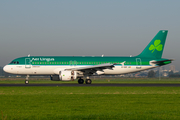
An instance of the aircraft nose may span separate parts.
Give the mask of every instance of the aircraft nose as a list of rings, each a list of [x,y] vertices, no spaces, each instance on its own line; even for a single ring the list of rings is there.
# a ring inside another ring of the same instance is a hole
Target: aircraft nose
[[[9,71],[9,67],[7,65],[3,67],[3,69],[6,73],[7,72]]]

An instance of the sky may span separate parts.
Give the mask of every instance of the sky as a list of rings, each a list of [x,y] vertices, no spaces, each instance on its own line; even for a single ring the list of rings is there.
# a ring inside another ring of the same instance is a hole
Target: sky
[[[16,58],[26,56],[29,54],[32,56],[86,56],[100,56],[103,54],[106,56],[123,56],[138,55],[147,45],[159,30],[169,30],[164,50],[163,58],[168,58],[176,60],[170,65],[175,65],[176,69],[180,71],[180,57],[179,53],[180,49],[179,44],[180,46],[180,13],[179,15],[180,7],[180,0],[133,0],[78,0],[31,0],[27,1],[23,0],[1,0],[0,3],[0,66],[4,66]]]

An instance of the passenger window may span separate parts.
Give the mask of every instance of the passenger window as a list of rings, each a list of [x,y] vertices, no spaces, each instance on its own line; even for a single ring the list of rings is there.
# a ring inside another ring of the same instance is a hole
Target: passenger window
[[[17,63],[18,64],[19,64],[18,60]]]

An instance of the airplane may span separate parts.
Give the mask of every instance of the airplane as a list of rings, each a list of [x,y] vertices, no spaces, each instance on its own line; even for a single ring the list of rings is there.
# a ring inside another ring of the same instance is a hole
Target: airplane
[[[79,84],[83,84],[84,83],[84,79],[82,78],[86,78],[85,83],[87,84],[91,84],[92,80],[88,77],[95,75],[117,75],[137,72],[158,67],[169,64],[174,60],[171,59],[161,58],[162,56],[168,30],[160,30],[156,35],[139,55],[135,56],[121,57],[123,56],[103,56],[105,55],[99,56],[33,56],[27,55],[29,56],[17,58],[15,59],[7,65],[4,66],[3,70],[8,73],[22,75],[26,75],[25,85],[29,83],[28,79],[30,74],[31,75],[50,75],[50,79],[54,81],[70,81],[74,80],[78,78],[78,82]]]

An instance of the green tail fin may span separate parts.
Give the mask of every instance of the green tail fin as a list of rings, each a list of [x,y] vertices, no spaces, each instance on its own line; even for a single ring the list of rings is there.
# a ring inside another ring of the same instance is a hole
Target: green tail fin
[[[166,30],[160,30],[156,35],[146,47],[137,57],[141,57],[152,58],[161,58],[162,56],[163,51],[166,39],[166,38],[168,31]]]

